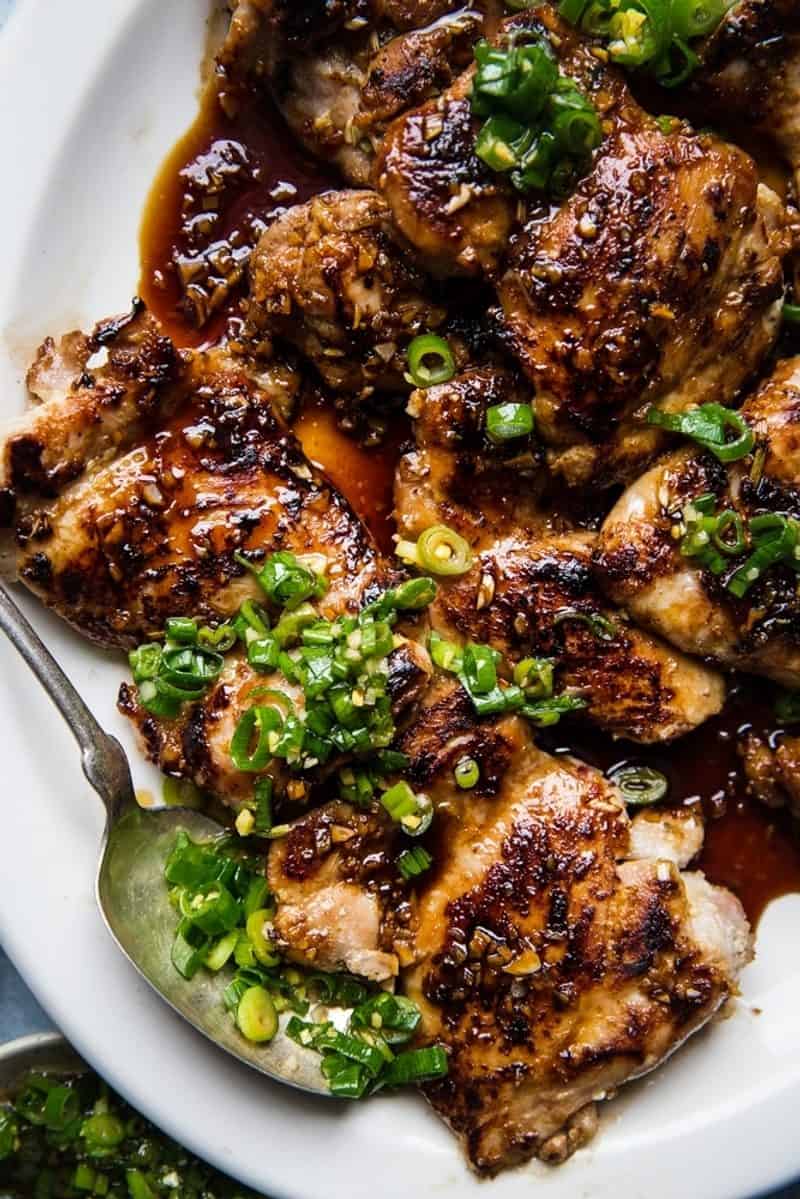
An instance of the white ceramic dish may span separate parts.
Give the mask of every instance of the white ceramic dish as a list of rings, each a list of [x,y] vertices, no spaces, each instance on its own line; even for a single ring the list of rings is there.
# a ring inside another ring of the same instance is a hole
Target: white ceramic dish
[[[117,953],[95,910],[92,886],[101,821],[100,805],[88,791],[66,731],[12,651],[0,644],[0,736],[3,788],[0,834],[0,939],[45,1006],[76,1047],[129,1101],[197,1153],[276,1199],[353,1199],[378,1193],[385,1199],[426,1195],[512,1199],[536,1189],[543,1199],[662,1199],[682,1194],[698,1199],[742,1199],[800,1175],[800,1146],[796,1116],[800,1103],[800,956],[797,950],[800,895],[775,903],[761,923],[758,961],[746,972],[743,998],[728,1021],[692,1042],[663,1069],[608,1107],[595,1145],[555,1172],[534,1164],[483,1185],[471,1178],[450,1135],[416,1097],[390,1098],[352,1107],[307,1099],[273,1085],[213,1049],[160,1002]],[[161,159],[193,117],[209,0],[21,0],[0,42],[0,221],[4,233],[0,277],[0,411],[11,415],[24,407],[23,371],[40,339],[126,308],[137,279],[137,233],[143,201]],[[134,750],[114,702],[122,664],[92,649],[28,600],[24,607],[102,720]],[[141,786],[155,781],[139,762],[134,769]]]

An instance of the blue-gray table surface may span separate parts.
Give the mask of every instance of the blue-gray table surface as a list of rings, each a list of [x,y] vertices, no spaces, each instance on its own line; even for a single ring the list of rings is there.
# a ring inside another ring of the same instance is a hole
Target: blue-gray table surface
[[[51,1028],[52,1024],[11,964],[0,946],[0,1044],[26,1034]],[[800,1184],[773,1195],[769,1199],[800,1199]],[[0,0],[0,29],[7,18],[15,0]]]

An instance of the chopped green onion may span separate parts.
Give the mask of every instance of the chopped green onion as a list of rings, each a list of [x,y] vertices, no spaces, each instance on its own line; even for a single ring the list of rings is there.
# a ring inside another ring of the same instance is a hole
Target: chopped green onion
[[[458,645],[443,638],[436,632],[432,630],[429,640],[429,651],[435,665],[444,670],[456,673],[462,669],[463,657],[461,649]]]
[[[534,420],[533,409],[530,403],[513,403],[509,402],[491,406],[486,410],[486,430],[490,439],[495,443],[530,435],[534,428]]]
[[[393,1045],[406,1043],[417,1030],[421,1020],[420,1009],[408,998],[387,992],[381,992],[360,1003],[353,1011],[350,1023],[352,1029],[357,1030],[361,1028],[379,1032],[388,1044]]]
[[[239,1002],[236,1013],[236,1022],[244,1037],[253,1043],[263,1043],[273,1039],[278,1029],[278,1019],[274,1003],[268,991],[263,986],[252,986],[245,991]]]
[[[610,781],[617,786],[625,803],[634,806],[644,806],[657,803],[666,796],[668,789],[668,780],[663,773],[651,767],[632,764],[623,764],[613,769],[609,775]]]
[[[785,302],[782,307],[782,319],[785,323],[792,324],[800,324],[800,305],[793,303]]]
[[[50,1130],[56,1132],[61,1131],[78,1117],[80,1112],[80,1104],[78,1096],[75,1091],[65,1085],[55,1085],[48,1091],[43,1111],[44,1124]]]
[[[588,706],[587,701],[578,695],[562,694],[537,701],[524,702],[520,709],[521,714],[530,720],[538,727],[551,727],[560,721],[561,716],[584,709]]]
[[[82,1123],[81,1136],[84,1140],[87,1152],[94,1157],[102,1157],[107,1156],[124,1141],[126,1133],[125,1125],[118,1117],[108,1112],[97,1112]]]
[[[236,644],[237,636],[236,628],[233,623],[224,623],[215,627],[203,626],[198,630],[197,639],[197,644],[203,647],[223,653],[230,649]]]
[[[423,846],[416,846],[401,852],[397,859],[397,865],[401,875],[407,881],[420,876],[431,866],[433,860],[431,855]]]
[[[428,570],[434,575],[449,576],[459,576],[468,572],[472,566],[473,556],[468,542],[456,532],[442,523],[428,527],[421,535],[415,544],[405,541],[398,542],[396,553],[405,561]]]
[[[265,934],[265,926],[271,922],[273,914],[269,909],[261,909],[253,912],[247,919],[246,927],[247,935],[252,945],[257,961],[263,966],[269,968],[278,964],[279,958],[273,943]]]
[[[413,836],[418,836],[425,832],[431,824],[433,813],[431,801],[427,796],[415,793],[405,781],[400,781],[383,793],[381,797],[381,804],[394,822],[399,824],[406,833]]]
[[[444,338],[433,334],[424,334],[414,338],[408,346],[407,355],[410,379],[417,388],[426,388],[449,381],[455,374],[455,361],[450,346]]]
[[[386,594],[391,596],[394,606],[399,610],[418,611],[428,607],[435,597],[437,589],[433,578],[421,577],[403,583]]]
[[[180,908],[182,915],[204,933],[210,936],[219,936],[238,925],[242,913],[240,904],[223,883],[214,882],[207,889],[199,890],[184,889],[180,899]]]
[[[456,765],[454,769],[454,778],[456,783],[459,788],[467,790],[474,788],[477,784],[480,778],[480,769],[479,765],[475,759],[471,757],[463,757]]]
[[[126,1171],[126,1179],[129,1195],[129,1199],[157,1199],[156,1193],[151,1188],[144,1174],[137,1169],[130,1169]]]
[[[779,514],[767,514],[751,518],[749,528],[754,551],[731,576],[727,583],[728,590],[740,600],[770,566],[780,563],[786,563],[796,570],[800,569],[800,561],[797,555],[800,526],[798,522]]]
[[[239,939],[239,933],[237,929],[232,929],[217,940],[208,951],[203,960],[204,965],[213,972],[217,972],[225,966],[233,954]]]
[[[612,641],[617,633],[617,628],[613,621],[601,613],[595,612],[583,612],[574,608],[566,608],[560,610],[554,615],[552,623],[556,626],[565,622],[575,622],[585,624],[597,639],[603,641]]]
[[[387,1066],[382,1079],[385,1085],[389,1087],[431,1081],[445,1077],[448,1072],[448,1060],[446,1051],[439,1045],[425,1048],[405,1051],[399,1054]]]
[[[513,675],[514,681],[525,693],[526,699],[531,700],[549,698],[553,693],[555,660],[548,658],[525,658],[518,662],[514,667]]]
[[[167,620],[165,627],[165,635],[168,640],[187,645],[195,645],[198,640],[198,628],[195,620],[187,617],[174,617]]]
[[[230,754],[237,770],[248,772],[257,772],[263,770],[273,755],[270,745],[270,735],[280,730],[282,721],[275,709],[261,706],[246,709],[239,718],[230,746]]]
[[[0,1162],[9,1157],[16,1150],[18,1143],[18,1124],[9,1111],[0,1111]]]
[[[647,414],[648,423],[689,437],[708,450],[721,462],[728,463],[741,459],[752,451],[754,444],[754,434],[740,414],[716,403],[706,403],[682,413],[668,413],[651,406]],[[733,433],[733,437],[728,439],[729,432]]]
[[[204,807],[205,801],[203,792],[191,780],[176,778],[169,776],[164,778],[162,786],[162,795],[165,805],[172,807],[177,806],[198,810]]]

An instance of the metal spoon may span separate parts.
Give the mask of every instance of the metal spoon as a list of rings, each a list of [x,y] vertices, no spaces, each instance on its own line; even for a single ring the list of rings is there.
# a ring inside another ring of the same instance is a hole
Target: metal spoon
[[[174,968],[169,958],[177,921],[164,880],[164,864],[179,831],[185,831],[193,841],[208,841],[228,831],[202,813],[185,808],[142,809],[136,801],[128,761],[120,743],[104,731],[7,591],[0,584],[0,627],[33,671],[71,729],[80,749],[83,773],[104,804],[107,816],[96,883],[97,900],[105,923],[123,953],[153,988],[191,1025],[229,1053],[273,1079],[302,1090],[331,1097],[316,1055],[298,1046],[281,1031],[266,1045],[251,1044],[240,1034],[222,1002],[223,979],[204,970],[187,982]]]

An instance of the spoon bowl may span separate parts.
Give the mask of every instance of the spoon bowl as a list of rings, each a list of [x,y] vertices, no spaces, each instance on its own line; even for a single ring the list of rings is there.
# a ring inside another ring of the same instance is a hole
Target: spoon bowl
[[[202,970],[189,982],[172,966],[171,951],[178,920],[163,876],[166,860],[180,831],[196,842],[209,842],[229,833],[225,827],[200,812],[184,807],[142,808],[136,801],[129,764],[121,744],[103,730],[4,586],[0,585],[0,627],[33,671],[68,724],[79,746],[84,774],[104,804],[107,816],[96,882],[96,895],[103,920],[120,949],[144,978],[176,1012],[223,1050],[274,1080],[309,1093],[332,1098],[316,1054],[295,1044],[285,1033],[286,1014],[273,1041],[256,1045],[242,1036],[225,1007],[222,996],[227,979]]]

